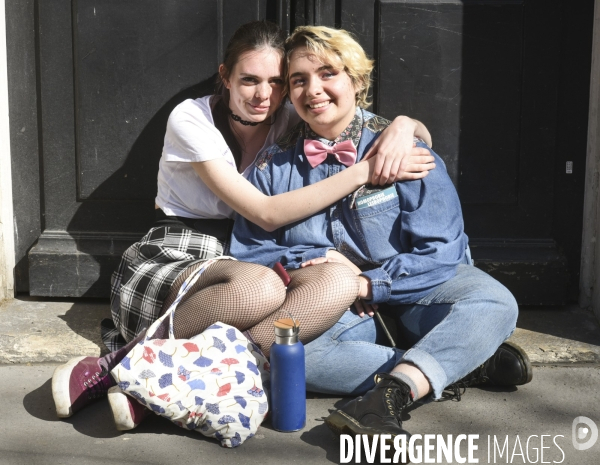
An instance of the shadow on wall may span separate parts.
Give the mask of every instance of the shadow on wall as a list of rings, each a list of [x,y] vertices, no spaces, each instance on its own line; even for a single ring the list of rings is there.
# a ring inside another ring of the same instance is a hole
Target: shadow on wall
[[[95,189],[83,200],[69,224],[66,229],[74,239],[79,257],[76,270],[65,270],[66,273],[78,274],[64,281],[75,283],[78,287],[72,295],[84,297],[109,297],[110,277],[117,267],[122,253],[133,243],[145,234],[154,221],[154,200],[156,193],[158,166],[161,155],[168,117],[177,105],[187,99],[193,99],[213,94],[216,74],[209,78],[177,93],[152,116],[133,144],[123,165]]]

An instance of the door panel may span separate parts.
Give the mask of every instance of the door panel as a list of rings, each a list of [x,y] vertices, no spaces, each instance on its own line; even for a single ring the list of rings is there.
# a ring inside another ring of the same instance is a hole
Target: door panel
[[[109,279],[124,249],[144,234],[153,221],[157,171],[168,115],[182,100],[212,93],[223,45],[238,26],[250,20],[265,18],[267,1],[221,0],[91,0],[67,1],[39,2],[40,93],[42,130],[43,210],[46,228],[29,254],[30,294],[52,296],[107,296]]]
[[[489,204],[514,205],[517,200],[517,180],[521,100],[523,25],[523,6],[521,2],[465,5],[460,2],[438,2],[427,8],[416,8],[414,3],[383,3],[379,10],[377,46],[378,83],[377,88],[377,108],[381,114],[391,116],[398,111],[418,118],[427,116],[427,123],[434,129],[436,149],[444,156],[450,175],[460,189],[462,204]],[[469,182],[460,182],[461,177]]]
[[[156,160],[144,159],[108,189],[97,190],[114,175],[115,167],[123,166],[148,121],[173,96],[173,90],[185,88],[200,80],[209,78],[218,65],[217,1],[180,0],[176,2],[145,2],[143,21],[131,21],[141,7],[138,2],[79,0],[74,5],[74,61],[76,165],[78,169],[77,198],[84,201],[93,196],[95,201],[153,199],[156,191],[155,183],[151,182],[156,172]]]

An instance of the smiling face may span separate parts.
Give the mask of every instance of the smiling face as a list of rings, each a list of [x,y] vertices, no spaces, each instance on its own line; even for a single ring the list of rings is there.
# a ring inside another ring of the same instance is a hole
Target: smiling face
[[[226,70],[222,64],[219,70],[226,88],[229,90],[229,107],[233,113],[245,120],[253,122],[263,122],[277,110],[282,100],[283,82],[281,75],[281,52],[271,48],[264,48],[259,50],[246,52],[242,54],[227,77]]]
[[[347,73],[343,70],[323,62],[313,54],[309,53],[306,48],[302,47],[294,50],[289,60],[289,97],[300,117],[309,124],[312,130],[324,138],[332,140],[339,136],[352,120],[355,113],[355,98],[357,91]]]

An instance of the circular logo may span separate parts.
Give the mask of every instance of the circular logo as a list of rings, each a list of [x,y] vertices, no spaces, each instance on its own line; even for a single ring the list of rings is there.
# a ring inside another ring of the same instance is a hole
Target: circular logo
[[[580,416],[575,418],[572,424],[572,441],[575,449],[580,451],[590,449],[596,442],[598,438],[598,427],[592,420],[584,416]],[[585,439],[584,443],[580,441]]]

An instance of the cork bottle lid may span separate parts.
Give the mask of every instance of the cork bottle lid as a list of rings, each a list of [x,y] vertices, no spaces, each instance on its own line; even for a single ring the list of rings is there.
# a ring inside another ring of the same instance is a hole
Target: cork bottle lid
[[[292,320],[292,318],[282,318],[284,319],[279,319],[274,322],[275,327],[283,329],[286,329],[293,328],[295,322],[295,326],[300,326],[300,324],[299,320]]]
[[[288,337],[298,334],[300,324],[299,320],[294,320],[291,318],[282,318],[284,319],[279,319],[274,322],[275,330],[275,334],[282,337]]]

